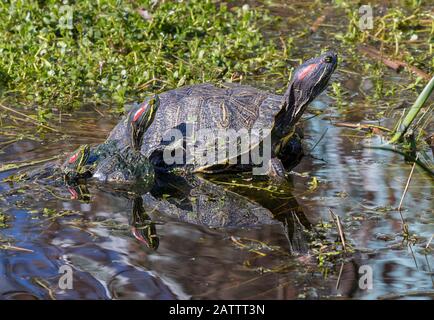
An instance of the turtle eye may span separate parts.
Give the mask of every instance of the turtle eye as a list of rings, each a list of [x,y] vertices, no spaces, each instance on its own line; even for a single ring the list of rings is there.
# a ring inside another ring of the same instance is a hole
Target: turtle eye
[[[334,59],[330,56],[326,56],[324,59],[325,62],[327,63],[331,63],[333,60]]]

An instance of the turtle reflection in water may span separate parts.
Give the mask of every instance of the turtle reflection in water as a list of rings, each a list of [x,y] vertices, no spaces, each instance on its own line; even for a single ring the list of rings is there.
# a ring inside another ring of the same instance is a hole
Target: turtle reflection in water
[[[258,203],[258,193],[265,193],[261,191],[256,192],[246,185],[245,193],[236,193],[221,185],[234,176],[219,176],[219,182],[212,182],[198,175],[183,176],[164,173],[158,175],[154,185],[147,190],[141,185],[131,185],[128,190],[119,185],[107,184],[96,184],[97,188],[116,197],[123,197],[129,199],[131,213],[129,217],[132,233],[136,239],[153,249],[157,249],[159,244],[156,225],[162,216],[175,218],[188,223],[203,225],[216,229],[220,229],[253,227],[266,224],[280,224],[287,239],[291,253],[302,254],[308,251],[305,230],[312,227],[293,196],[287,192],[270,200],[263,197]],[[86,185],[76,185],[70,190],[75,199],[89,201],[90,195]]]

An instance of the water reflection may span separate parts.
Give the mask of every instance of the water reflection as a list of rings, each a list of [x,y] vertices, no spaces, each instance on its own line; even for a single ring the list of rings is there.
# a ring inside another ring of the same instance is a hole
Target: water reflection
[[[26,297],[21,295],[26,290],[36,297],[49,298],[105,298],[109,297],[166,298],[190,297],[182,288],[187,288],[190,294],[199,297],[212,297],[222,290],[223,297],[235,297],[240,294],[239,287],[233,288],[224,276],[220,281],[216,276],[220,270],[225,273],[235,267],[232,279],[248,283],[253,282],[268,294],[274,294],[274,284],[269,282],[270,275],[257,277],[252,271],[238,269],[245,261],[250,261],[252,270],[267,265],[271,267],[283,258],[277,254],[258,261],[256,256],[235,247],[229,239],[234,236],[240,239],[249,238],[268,243],[279,239],[276,243],[290,254],[303,255],[308,251],[304,231],[312,227],[293,195],[291,185],[276,192],[264,192],[265,182],[256,182],[257,189],[251,187],[251,177],[241,177],[232,185],[234,176],[220,176],[212,182],[201,176],[189,176],[185,177],[161,174],[152,189],[129,188],[124,190],[108,185],[95,183],[64,186],[51,180],[49,176],[38,176],[38,182],[22,185],[4,184],[6,203],[15,217],[21,216],[22,224],[17,218],[10,232],[21,247],[34,251],[38,258],[21,253],[25,260],[15,258],[12,252],[6,251],[5,256],[12,254],[11,262],[14,266],[24,264],[26,260],[36,262],[26,275],[31,281],[25,281],[23,287],[14,284],[16,290],[2,289],[3,295],[8,298]],[[63,262],[74,267],[78,274],[77,284],[73,293],[59,291],[56,281],[60,278],[56,271]],[[208,283],[220,283],[206,294],[190,286],[190,281],[195,279]],[[28,215],[34,211],[43,213],[48,209],[52,209],[54,213],[36,224]],[[197,267],[193,266],[187,257],[193,257],[202,256]],[[146,287],[136,286],[137,278],[149,279]],[[297,261],[284,260],[285,268],[293,269]],[[31,240],[21,237],[29,233],[19,227],[30,229],[30,234],[35,235]],[[14,279],[18,275],[5,271],[5,278]],[[224,264],[221,269],[209,266],[216,264]],[[18,210],[13,206],[14,202],[24,209]],[[160,272],[169,273],[170,277],[163,277]],[[279,280],[281,276],[277,273],[273,277]],[[42,267],[48,262],[51,267]],[[47,272],[40,272],[40,267]]]
[[[279,224],[287,238],[290,253],[299,254],[307,253],[308,249],[305,231],[311,228],[311,224],[307,219],[295,198],[290,192],[290,186],[281,185],[277,191],[264,192],[265,188],[257,184],[252,188],[252,176],[237,179],[234,175],[220,175],[212,178],[212,182],[203,177],[195,175],[180,176],[167,173],[159,173],[152,188],[140,185],[127,187],[107,184],[92,183],[96,188],[116,198],[122,198],[127,202],[126,207],[130,210],[129,219],[131,231],[135,238],[154,250],[158,248],[159,238],[156,232],[156,223],[152,218],[160,219],[161,215],[168,217],[173,217],[183,222],[206,226],[215,229],[252,227],[267,224]],[[92,196],[86,184],[66,185],[72,199],[87,203],[91,202]],[[240,189],[235,193],[233,185]],[[262,185],[266,186],[268,182],[264,181]]]

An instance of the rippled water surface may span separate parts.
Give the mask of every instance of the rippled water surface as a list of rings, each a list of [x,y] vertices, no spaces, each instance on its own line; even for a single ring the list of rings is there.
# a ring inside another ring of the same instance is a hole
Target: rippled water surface
[[[177,189],[167,185],[144,194],[142,203],[132,196],[94,184],[89,186],[90,201],[74,200],[67,188],[51,185],[0,183],[0,209],[8,218],[7,227],[0,230],[0,297],[6,299],[126,299],[231,299],[359,298],[363,299],[411,297],[432,299],[434,295],[433,262],[432,253],[424,248],[434,232],[433,180],[417,166],[404,200],[402,213],[415,240],[411,247],[402,241],[402,218],[397,210],[412,164],[406,163],[400,154],[366,147],[383,143],[379,137],[366,137],[362,131],[336,126],[337,122],[374,123],[379,110],[377,105],[367,104],[363,94],[373,94],[370,79],[360,75],[357,65],[346,54],[344,49],[334,48],[340,55],[340,65],[331,81],[339,81],[349,93],[348,104],[340,106],[325,92],[311,105],[304,122],[307,150],[319,142],[310,156],[306,156],[296,168],[290,184],[277,196],[260,189],[250,188],[248,178],[212,177],[221,182],[214,190],[213,184],[199,176],[193,187],[183,184]],[[96,144],[103,141],[119,119],[92,107],[84,107],[72,117],[64,113],[58,126],[67,137],[57,133],[48,133],[5,144],[14,138],[6,133],[34,133],[34,127],[17,122],[13,118],[3,117],[0,138],[0,163],[46,159],[71,150],[84,143]],[[308,226],[330,218],[329,209],[341,217],[347,239],[357,251],[345,264],[337,264],[325,273],[309,253],[303,240],[298,238],[297,225]],[[255,212],[268,223],[249,227],[208,228],[191,222],[210,218],[199,213],[215,211],[216,224],[226,224],[235,212]],[[325,29],[294,48],[294,57],[314,56],[322,47],[334,45]],[[73,290],[59,289],[59,269],[63,264],[73,268]],[[373,270],[373,288],[367,291],[359,287],[359,268],[366,265]],[[137,227],[135,213],[138,205],[146,216],[147,228]],[[390,71],[383,81],[405,82],[405,76]],[[392,111],[380,124],[391,128],[398,115]],[[141,229],[152,233],[151,239],[138,236]],[[0,180],[18,171],[0,172]],[[318,188],[311,188],[312,177],[317,177]],[[294,32],[302,26],[289,24],[288,28]],[[239,186],[227,186],[234,178]],[[276,10],[275,14],[285,15],[285,9]],[[262,88],[267,87],[267,83],[252,83]],[[263,182],[254,182],[258,188],[263,187]],[[408,99],[403,92],[398,98]],[[393,99],[385,96],[384,103]]]

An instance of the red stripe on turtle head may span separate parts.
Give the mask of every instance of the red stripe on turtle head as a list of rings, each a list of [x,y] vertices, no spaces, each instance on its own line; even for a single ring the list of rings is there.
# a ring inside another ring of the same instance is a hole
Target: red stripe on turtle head
[[[146,105],[143,106],[137,110],[133,117],[133,118],[132,122],[136,122],[139,118],[144,112],[146,109]]]
[[[71,164],[75,162],[79,156],[80,152],[81,151],[77,151],[76,153],[69,158],[68,163]]]
[[[71,195],[71,199],[76,200],[80,197],[79,196],[77,192],[72,188],[68,188],[68,192],[69,191]]]
[[[139,241],[145,243],[148,247],[149,245],[147,240],[146,242],[146,240],[135,227],[132,227],[131,230],[134,237]]]
[[[300,71],[297,77],[298,80],[302,80],[303,79],[309,74],[313,71],[315,70],[318,65],[318,63],[313,63],[315,64],[310,64]]]

